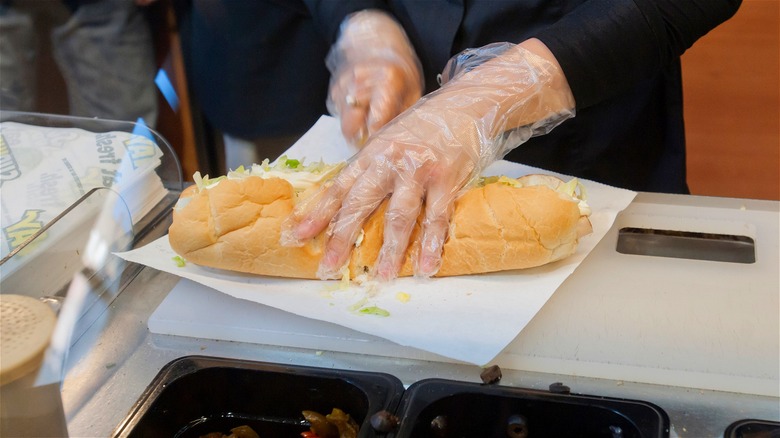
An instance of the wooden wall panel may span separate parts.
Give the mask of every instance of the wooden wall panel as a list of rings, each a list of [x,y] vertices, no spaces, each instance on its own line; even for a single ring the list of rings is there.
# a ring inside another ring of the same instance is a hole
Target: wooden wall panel
[[[780,25],[780,0],[744,0],[740,9],[734,17],[701,39],[683,55],[683,70],[689,181],[692,193],[701,195],[780,200]]]

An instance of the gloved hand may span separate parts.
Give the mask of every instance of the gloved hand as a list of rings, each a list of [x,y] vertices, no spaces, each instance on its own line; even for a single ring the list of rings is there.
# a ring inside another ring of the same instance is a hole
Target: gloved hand
[[[331,74],[329,94],[326,104],[332,115],[339,117],[344,137],[353,144],[363,145],[369,136],[420,98],[424,87],[421,65],[403,29],[390,15],[378,10],[365,10],[351,15],[342,23],[340,36],[326,57],[326,64]]]
[[[440,268],[442,248],[447,235],[453,202],[461,189],[488,165],[534,135],[544,134],[574,114],[574,100],[565,78],[553,56],[539,40],[529,40],[517,46],[506,44],[467,51],[452,60],[445,71],[443,87],[425,97],[375,134],[361,151],[351,158],[346,168],[317,195],[297,208],[283,228],[282,244],[295,245],[318,234],[328,226],[328,239],[318,275],[324,279],[338,277],[340,269],[346,262],[363,223],[384,199],[390,196],[385,218],[384,242],[372,274],[383,281],[395,277],[403,261],[413,227],[424,204],[420,246],[412,249],[416,276],[433,276]]]

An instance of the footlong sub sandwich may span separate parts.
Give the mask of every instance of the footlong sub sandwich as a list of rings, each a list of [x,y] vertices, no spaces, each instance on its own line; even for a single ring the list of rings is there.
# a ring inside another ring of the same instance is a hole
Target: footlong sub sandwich
[[[279,244],[283,222],[298,204],[317,191],[321,184],[339,171],[344,165],[328,165],[322,162],[304,165],[298,161],[282,157],[271,165],[267,160],[248,169],[240,168],[222,177],[212,179],[195,174],[195,184],[184,190],[175,206],[168,237],[172,249],[188,262],[209,267],[260,275],[315,279],[325,243],[324,233],[299,247],[286,247]],[[456,199],[447,239],[443,247],[442,264],[437,276],[454,276],[535,267],[568,257],[575,252],[579,238],[593,231],[589,220],[590,210],[584,198],[584,188],[576,179],[566,182],[550,175],[529,175],[519,178],[485,177],[470,186]],[[370,272],[382,245],[385,203],[365,222],[349,261],[341,272],[348,278],[355,278]],[[413,254],[419,231],[419,220],[399,276],[413,276]]]

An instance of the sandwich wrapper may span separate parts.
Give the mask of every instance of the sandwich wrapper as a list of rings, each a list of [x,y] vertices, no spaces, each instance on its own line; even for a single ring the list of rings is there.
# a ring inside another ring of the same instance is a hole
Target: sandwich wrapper
[[[587,191],[587,200],[592,209],[593,233],[581,239],[576,253],[566,259],[536,268],[476,275],[430,279],[400,278],[388,283],[344,284],[338,281],[305,280],[257,276],[202,267],[189,263],[180,268],[173,259],[176,255],[170,247],[166,236],[135,250],[119,254],[122,258],[191,280],[237,298],[262,304],[305,317],[328,322],[386,339],[402,346],[412,347],[459,361],[480,365],[488,364],[518,335],[562,283],[579,265],[611,227],[618,213],[628,206],[637,193],[589,181],[583,181]],[[308,163],[321,160],[331,163],[349,159],[358,149],[347,144],[341,135],[338,120],[324,115],[286,154],[290,158],[304,159]],[[517,176],[532,173],[554,173],[501,160],[490,166],[483,174]],[[212,315],[217,319],[229,320],[232,315]]]

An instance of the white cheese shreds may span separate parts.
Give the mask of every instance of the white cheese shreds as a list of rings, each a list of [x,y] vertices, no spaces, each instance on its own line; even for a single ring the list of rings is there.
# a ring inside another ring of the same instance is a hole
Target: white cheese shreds
[[[234,170],[230,170],[227,175],[212,179],[197,172],[193,175],[193,179],[199,190],[214,188],[222,179],[240,179],[255,176],[267,179],[277,177],[287,180],[297,192],[301,192],[332,177],[345,166],[345,162],[334,164],[327,164],[322,161],[304,165],[304,160],[290,159],[283,155],[277,159],[274,163],[270,163],[268,159],[259,164],[253,164],[248,170],[242,166]]]
[[[544,185],[559,192],[564,194],[577,201],[581,216],[589,216],[591,213],[591,209],[587,203],[587,195],[585,187],[576,177],[567,182],[562,182],[557,178],[552,177],[545,175],[528,175],[517,179],[504,176],[496,176],[482,177],[477,181],[477,186],[481,187],[488,184],[497,183],[519,188],[540,185]]]

